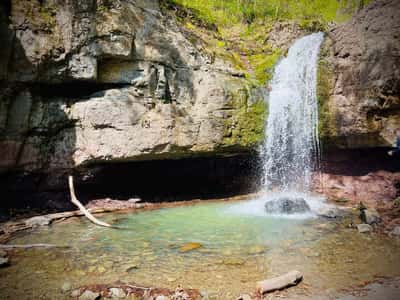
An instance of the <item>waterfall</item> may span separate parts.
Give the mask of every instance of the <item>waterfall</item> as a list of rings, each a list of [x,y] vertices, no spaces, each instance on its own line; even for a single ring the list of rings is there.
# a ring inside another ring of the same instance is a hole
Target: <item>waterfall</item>
[[[304,192],[310,191],[311,175],[319,160],[318,119],[318,106],[316,93],[318,57],[320,46],[323,40],[323,33],[314,33],[297,40],[289,50],[287,57],[281,60],[274,72],[268,101],[269,115],[266,126],[266,140],[264,146],[264,159],[265,185],[267,189],[277,189],[283,192],[295,191]]]
[[[312,172],[318,167],[320,154],[318,134],[318,106],[316,90],[317,84],[317,71],[319,51],[323,38],[323,33],[314,33],[297,40],[289,50],[287,57],[281,60],[276,67],[270,87],[269,95],[265,97],[268,102],[269,114],[265,129],[266,137],[263,149],[265,189],[273,192],[264,193],[257,198],[242,204],[233,205],[227,212],[234,214],[283,218],[308,218],[318,216],[328,210],[333,209],[331,205],[326,204],[323,196],[311,193],[311,180]]]

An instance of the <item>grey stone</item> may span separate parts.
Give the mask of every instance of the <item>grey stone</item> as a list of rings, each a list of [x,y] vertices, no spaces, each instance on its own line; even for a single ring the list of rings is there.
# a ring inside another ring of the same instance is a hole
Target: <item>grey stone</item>
[[[358,224],[357,227],[359,233],[369,233],[373,231],[372,225],[371,227],[369,224]]]
[[[360,215],[361,220],[365,223],[370,225],[377,224],[381,222],[381,218],[378,212],[374,209],[370,208],[371,209],[362,209]]]
[[[116,298],[125,298],[126,296],[126,295],[125,291],[121,288],[111,288],[109,289],[110,291],[111,297]]]
[[[310,208],[306,201],[302,198],[297,198],[281,197],[283,198],[274,199],[266,202],[265,205],[266,212],[269,213],[287,214],[304,213],[310,211]]]
[[[78,300],[95,300],[100,299],[100,293],[94,292],[89,290],[85,290],[78,298]]]

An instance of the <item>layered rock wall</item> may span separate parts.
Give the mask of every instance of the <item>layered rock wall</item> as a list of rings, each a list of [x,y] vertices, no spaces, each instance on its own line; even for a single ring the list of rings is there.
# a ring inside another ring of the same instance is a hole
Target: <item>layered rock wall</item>
[[[0,173],[16,170],[27,172],[42,172],[62,175],[72,169],[98,163],[170,158],[181,158],[194,155],[221,154],[234,154],[253,151],[263,137],[265,106],[261,92],[249,84],[243,75],[221,62],[214,63],[188,39],[171,16],[160,8],[158,1],[59,0],[33,1],[11,0],[1,5],[0,35],[2,44],[0,60]]]

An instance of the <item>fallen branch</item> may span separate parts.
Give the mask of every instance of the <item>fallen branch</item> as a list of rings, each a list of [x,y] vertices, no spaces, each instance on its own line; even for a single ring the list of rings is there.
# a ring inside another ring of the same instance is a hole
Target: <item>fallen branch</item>
[[[299,271],[289,271],[288,273],[278,277],[265,280],[257,283],[257,291],[262,294],[273,291],[278,290],[284,289],[284,288],[296,285],[302,280],[303,276]]]
[[[62,246],[51,244],[35,244],[17,245],[6,245],[0,244],[0,249],[11,249],[20,248],[24,249],[35,248],[67,248],[70,246]]]
[[[70,175],[68,179],[70,192],[71,200],[72,203],[76,205],[85,216],[92,222],[97,225],[105,227],[109,227],[110,228],[114,226],[99,220],[92,215],[78,200],[75,194],[74,186],[73,181],[73,176]]]

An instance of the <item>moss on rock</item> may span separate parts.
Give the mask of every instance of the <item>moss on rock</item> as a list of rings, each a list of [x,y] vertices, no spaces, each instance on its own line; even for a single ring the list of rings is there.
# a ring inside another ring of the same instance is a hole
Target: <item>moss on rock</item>
[[[272,77],[273,69],[275,66],[281,55],[281,50],[277,49],[267,53],[263,53],[250,56],[249,59],[250,63],[253,68],[256,80],[261,86],[267,83]]]
[[[230,97],[232,102],[231,104],[234,109],[232,117],[226,121],[226,133],[223,142],[223,147],[228,147],[230,146],[250,148],[259,145],[264,139],[264,134],[265,122],[267,114],[267,106],[261,94],[260,90],[251,88],[249,85],[231,93]]]
[[[319,62],[318,67],[317,89],[317,93],[319,113],[319,135],[322,140],[327,140],[335,134],[334,118],[332,110],[330,107],[329,102],[332,87],[333,75],[333,71],[332,67],[327,59],[329,50],[329,41],[325,41],[321,49]]]

